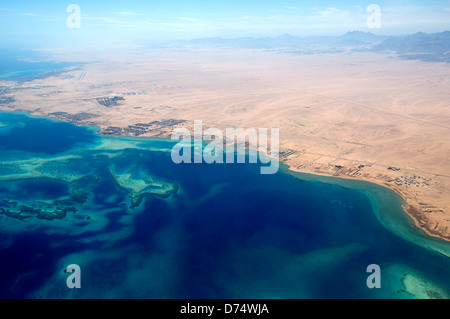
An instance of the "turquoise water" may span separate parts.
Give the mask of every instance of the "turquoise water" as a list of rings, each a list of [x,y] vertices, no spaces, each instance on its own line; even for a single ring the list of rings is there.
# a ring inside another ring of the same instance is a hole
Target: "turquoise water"
[[[0,297],[5,298],[418,298],[433,297],[448,298],[450,286],[450,259],[442,254],[449,251],[449,244],[430,239],[416,229],[401,208],[403,202],[394,192],[374,184],[289,172],[286,166],[275,175],[260,175],[260,164],[174,164],[169,155],[174,142],[161,139],[99,137],[94,130],[20,114],[0,113],[0,153]],[[70,263],[81,266],[81,289],[67,289],[65,269]],[[381,268],[381,289],[368,289],[366,267],[377,263]],[[26,141],[26,135],[33,136],[33,142]]]

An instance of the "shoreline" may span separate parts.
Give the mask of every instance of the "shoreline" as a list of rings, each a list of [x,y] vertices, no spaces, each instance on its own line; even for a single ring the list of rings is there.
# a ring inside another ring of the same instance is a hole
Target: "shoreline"
[[[450,165],[447,155],[450,143],[444,138],[450,128],[445,120],[449,116],[447,82],[435,80],[448,78],[450,70],[437,63],[407,61],[395,59],[391,55],[359,52],[351,55],[343,54],[291,56],[251,49],[244,49],[224,58],[220,50],[213,49],[191,54],[169,50],[123,54],[118,60],[115,53],[99,60],[58,51],[51,53],[55,61],[84,61],[71,63],[72,69],[62,69],[60,75],[42,79],[30,78],[28,85],[20,85],[13,80],[0,80],[3,90],[1,108],[6,111],[22,110],[43,117],[71,123],[80,126],[100,127],[98,135],[167,138],[175,128],[190,128],[195,119],[202,118],[204,127],[277,127],[283,130],[281,138],[280,161],[289,166],[292,171],[368,182],[388,188],[404,199],[403,214],[411,218],[412,227],[424,232],[428,237],[450,242]],[[214,75],[223,74],[223,68],[218,62],[227,62],[227,75],[219,81],[212,81]],[[426,115],[418,116],[419,110],[428,105],[434,105]],[[379,72],[379,65],[385,65],[391,72]],[[192,82],[193,64],[195,68],[196,81]],[[317,75],[318,66],[326,73]],[[293,66],[302,68],[303,72],[297,72]],[[421,90],[405,89],[411,85]],[[126,98],[115,101],[116,95]],[[167,70],[177,70],[168,76]],[[152,63],[148,65],[148,57],[152,57]]]
[[[291,166],[284,161],[280,160],[283,164],[287,165],[289,170],[295,173],[298,173],[314,175],[326,177],[333,177],[353,181],[359,181],[371,183],[387,188],[394,192],[401,197],[405,204],[406,205],[402,205],[402,209],[406,215],[410,217],[414,223],[415,227],[419,230],[424,232],[430,239],[434,239],[441,240],[447,243],[450,243],[450,234],[446,236],[427,227],[426,219],[422,217],[417,207],[414,202],[416,201],[411,194],[407,194],[406,191],[397,186],[392,185],[388,183],[379,181],[372,178],[358,178],[340,174],[332,174],[325,172],[313,170],[308,170],[306,169],[302,170]]]
[[[391,190],[401,198],[405,204],[402,208],[404,214],[412,219],[413,222],[416,229],[423,232],[429,239],[440,240],[446,243],[450,243],[450,234],[445,235],[429,227],[427,220],[421,213],[418,205],[419,203],[414,197],[414,196],[401,187],[366,176],[362,175],[356,176],[352,176],[345,174],[341,174],[334,172],[329,172],[316,169],[299,168],[289,163],[289,158],[282,158],[278,160],[287,167],[287,170],[294,173],[307,174],[315,176],[332,177],[352,181],[358,181],[371,183]],[[1,112],[12,113],[21,113],[33,117],[39,117],[55,121],[60,121],[70,123],[77,126],[81,126],[92,129],[97,136],[107,136],[111,138],[130,138],[135,139],[148,138],[158,140],[165,140],[169,138],[159,133],[158,136],[147,135],[139,136],[132,136],[124,134],[114,135],[102,134],[101,125],[97,125],[77,123],[73,123],[67,120],[59,119],[43,115],[34,115],[26,111],[19,112],[2,110]]]
[[[314,170],[300,169],[288,164],[286,158],[278,160],[286,166],[288,171],[295,173],[307,174],[316,176],[331,177],[343,179],[351,181],[357,181],[370,183],[389,189],[399,196],[405,204],[401,206],[404,215],[410,218],[414,223],[416,230],[423,232],[430,240],[440,240],[448,244],[450,243],[450,234],[445,236],[429,227],[425,218],[421,217],[420,211],[415,204],[417,201],[412,194],[407,193],[407,191],[398,186],[390,184],[389,183],[380,181],[374,178],[368,178],[365,176],[360,176],[356,177],[343,174],[332,174],[325,172]],[[110,137],[125,138],[133,138],[137,139],[142,138],[166,139],[170,139],[170,138],[160,134],[157,136],[146,136],[114,135]],[[96,134],[104,136],[101,131]],[[262,152],[265,156],[269,156],[266,153]],[[245,149],[249,149],[247,145]],[[256,151],[260,152],[262,151],[258,150]]]

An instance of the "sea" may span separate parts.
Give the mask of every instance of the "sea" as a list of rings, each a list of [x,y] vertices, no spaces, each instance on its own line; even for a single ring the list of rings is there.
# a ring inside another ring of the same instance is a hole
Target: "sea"
[[[77,63],[67,62],[54,62],[47,59],[39,51],[18,49],[17,48],[1,47],[0,54],[0,80],[10,80],[29,79],[34,77],[43,76],[49,73],[68,67],[78,65]]]
[[[169,139],[105,136],[95,127],[84,127],[22,113],[0,112],[0,298],[83,298],[193,298],[256,298],[271,299],[388,298],[401,299],[424,298],[450,298],[450,244],[428,236],[418,229],[402,208],[403,200],[392,190],[367,182],[296,173],[283,164],[277,174],[260,175],[260,164],[175,164],[171,159],[171,150],[175,143]],[[68,288],[68,265],[79,265],[79,288]],[[373,273],[369,265],[378,265],[379,273]],[[379,288],[369,284],[377,281]]]

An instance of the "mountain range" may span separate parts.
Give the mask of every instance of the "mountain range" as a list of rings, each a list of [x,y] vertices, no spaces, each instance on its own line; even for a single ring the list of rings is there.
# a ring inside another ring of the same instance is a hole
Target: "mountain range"
[[[244,37],[229,39],[219,37],[172,41],[166,42],[161,46],[204,47],[260,49],[295,54],[319,54],[349,52],[357,52],[396,53],[400,58],[436,62],[445,62],[450,63],[450,31],[429,34],[421,32],[405,36],[388,36],[376,35],[369,32],[353,31],[339,36],[319,36],[299,37],[286,34],[276,37],[268,37],[258,38]]]

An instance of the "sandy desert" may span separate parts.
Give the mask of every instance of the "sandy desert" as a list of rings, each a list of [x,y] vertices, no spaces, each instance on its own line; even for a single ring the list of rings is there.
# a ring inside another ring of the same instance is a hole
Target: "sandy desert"
[[[391,188],[406,200],[405,211],[413,217],[418,227],[433,236],[450,241],[450,110],[450,64],[442,63],[401,60],[393,54],[355,53],[303,55],[293,55],[261,50],[180,48],[148,49],[138,48],[97,51],[93,62],[92,53],[57,51],[48,52],[53,61],[76,61],[84,64],[45,77],[18,81],[8,80],[0,81],[0,109],[7,111],[25,111],[35,115],[57,118],[80,125],[98,125],[104,134],[169,137],[175,127],[191,127],[194,120],[202,120],[206,127],[225,128],[229,127],[280,128],[280,158],[295,171],[365,180]]]

